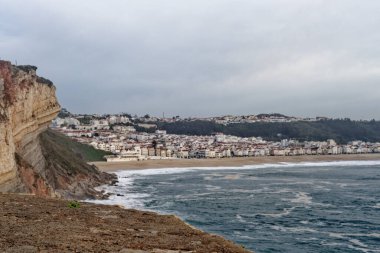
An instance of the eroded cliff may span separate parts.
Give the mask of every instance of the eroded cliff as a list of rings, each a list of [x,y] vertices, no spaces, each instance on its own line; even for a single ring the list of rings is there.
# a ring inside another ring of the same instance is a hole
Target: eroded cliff
[[[68,159],[62,164],[52,164],[49,153],[57,153],[52,149],[56,147],[52,145],[47,147],[42,145],[41,133],[45,131],[50,123],[56,116],[60,109],[55,93],[56,88],[51,81],[36,75],[37,68],[33,66],[15,66],[6,61],[0,61],[0,191],[7,192],[24,192],[33,193],[38,195],[59,196],[79,198],[87,197],[96,194],[91,187],[110,181],[113,177],[105,174],[82,162],[81,169],[77,172]]]

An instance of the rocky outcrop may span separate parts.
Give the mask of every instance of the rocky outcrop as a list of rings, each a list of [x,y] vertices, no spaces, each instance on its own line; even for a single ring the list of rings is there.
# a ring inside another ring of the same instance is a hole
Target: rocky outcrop
[[[0,194],[0,252],[108,252],[135,253],[249,253],[249,251],[218,236],[209,234],[191,227],[173,215],[159,215],[151,212],[123,209],[116,206],[98,205],[87,203],[80,203],[74,208],[69,208],[70,203],[63,200],[24,195],[10,194]]]
[[[24,192],[33,193],[38,195],[61,196],[67,195],[80,198],[85,196],[84,190],[77,194],[71,192],[74,180],[66,180],[67,184],[60,184],[58,189],[54,182],[58,180],[54,175],[55,166],[51,164],[47,158],[48,150],[44,150],[41,144],[41,133],[47,129],[52,119],[54,119],[60,110],[60,106],[55,95],[56,88],[51,81],[36,75],[37,68],[33,66],[13,66],[10,62],[0,61],[0,191],[7,192]],[[96,185],[108,180],[112,177],[99,177],[102,173],[92,168],[87,168],[87,171],[82,171],[76,175],[83,179],[92,178],[95,174],[96,178],[93,183]],[[60,171],[65,171],[68,166],[72,174],[73,169],[69,163],[60,168]],[[90,187],[86,184],[82,187]],[[70,173],[65,176],[70,177]]]

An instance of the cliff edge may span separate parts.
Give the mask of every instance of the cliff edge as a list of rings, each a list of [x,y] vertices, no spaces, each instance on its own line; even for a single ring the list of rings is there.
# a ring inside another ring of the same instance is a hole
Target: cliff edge
[[[219,236],[209,234],[191,227],[173,215],[160,215],[150,212],[125,209],[115,206],[98,205],[87,203],[82,203],[76,208],[68,208],[69,201],[34,196],[0,193],[0,252],[18,253],[47,252],[108,252],[131,253],[248,253],[251,252]]]
[[[24,66],[15,66],[6,61],[0,61],[0,192],[22,192],[45,196],[80,198],[96,197],[101,195],[92,188],[98,185],[111,182],[115,178],[111,175],[103,173],[81,161],[75,159],[75,155],[71,155],[69,151],[57,151],[58,144],[51,143],[46,135],[40,135],[46,131],[52,119],[56,117],[60,110],[60,106],[55,95],[56,88],[50,80],[40,77],[36,73],[37,67],[28,65]]]

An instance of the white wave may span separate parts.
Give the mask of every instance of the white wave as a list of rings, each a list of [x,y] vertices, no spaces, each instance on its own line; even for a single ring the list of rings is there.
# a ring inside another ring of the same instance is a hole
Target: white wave
[[[159,182],[156,184],[165,185],[172,185],[176,184],[172,182],[167,182],[161,181],[163,182]]]
[[[245,190],[247,189],[233,189],[228,192],[235,193],[252,193],[250,194],[255,193],[266,193],[264,189],[247,190]]]
[[[354,237],[366,237],[379,238],[380,240],[380,233],[370,233],[366,234],[362,233],[346,233],[342,235],[345,235],[343,236]]]
[[[295,192],[295,198],[291,199],[285,198],[281,198],[282,201],[290,201],[292,203],[307,205],[309,205],[313,203],[312,200],[312,198],[308,193],[304,192]]]
[[[327,207],[336,207],[335,205],[331,204],[320,203],[316,202],[314,202],[310,203],[314,206]],[[330,214],[334,213],[336,214],[340,214],[343,212],[335,211],[329,211]]]
[[[236,217],[238,221],[242,223],[246,223],[247,222],[244,218],[243,219],[241,215],[237,214]]]
[[[198,196],[199,197],[202,197],[215,195],[215,192],[206,192],[202,193],[194,193],[182,195],[175,195],[174,198],[178,200],[192,201],[193,200],[199,200]]]
[[[283,163],[281,164],[287,167],[318,167],[337,166],[345,166],[343,167],[350,166],[371,166],[380,165],[380,160],[361,161],[353,160],[351,161],[340,161],[320,162],[311,162],[291,163]]]
[[[353,249],[356,251],[360,251],[365,253],[369,253],[380,252],[380,250],[372,250],[365,248],[357,247],[352,245],[348,245],[348,248]]]
[[[145,204],[145,199],[151,196],[150,194],[142,193],[137,193],[133,191],[133,186],[135,178],[127,175],[121,172],[118,176],[118,181],[117,185],[105,185],[97,187],[96,190],[104,192],[110,194],[109,198],[104,200],[87,200],[87,202],[109,205],[118,205],[122,206],[126,208],[132,208],[137,209],[144,210]]]
[[[272,168],[291,168],[314,167],[343,166],[367,166],[380,165],[380,161],[337,161],[335,162],[314,162],[292,163],[263,164],[257,165],[248,165],[240,167],[202,167],[180,168],[142,169],[144,170],[121,170],[116,173],[120,182],[115,186],[103,186],[96,188],[99,190],[114,194],[107,200],[102,200],[88,201],[97,203],[122,205],[128,208],[133,208],[144,209],[144,199],[149,198],[149,194],[135,193],[133,189],[135,179],[152,175],[159,175],[178,174],[202,170],[212,171],[233,170],[252,170]],[[312,204],[312,198],[306,193],[300,192],[296,194],[294,199],[288,199],[289,202],[307,205]],[[281,217],[290,213],[295,207],[284,209],[284,213],[274,214],[261,214],[261,215],[273,217]],[[261,189],[257,190],[253,190],[250,192],[264,192],[265,194],[266,189]],[[220,189],[214,186],[207,189],[216,191]],[[287,191],[280,190],[279,192],[273,191],[273,193],[286,193]],[[376,208],[380,208],[380,202],[373,207]],[[217,174],[215,173],[210,175],[225,176],[222,174]]]
[[[105,200],[87,200],[87,202],[96,203],[96,204],[113,205],[118,205],[122,206],[126,208],[132,208],[137,209],[144,210],[145,202],[143,199],[148,197],[150,196],[149,194],[135,193],[129,193],[123,196],[113,195],[112,194],[109,198]]]
[[[302,206],[310,206],[308,205],[316,206],[327,207],[331,207],[335,205],[322,203],[315,202],[311,201],[314,199],[310,196],[309,197],[309,193],[303,192],[295,192],[295,198],[291,199],[285,198],[281,198],[282,201],[288,201],[295,204],[299,204]]]
[[[325,246],[338,247],[348,247],[347,243],[343,243],[329,242],[327,243],[322,241],[321,244],[321,245]]]
[[[194,197],[206,196],[215,195],[215,192],[206,192],[202,193],[193,193],[189,196]]]
[[[207,181],[216,180],[237,180],[241,178],[241,174],[237,173],[233,174],[229,174],[220,176],[208,175],[206,175],[202,178]],[[255,177],[249,177],[250,180],[256,180],[259,178]]]
[[[374,253],[375,252],[380,252],[380,250],[378,249],[370,249],[369,246],[363,243],[359,240],[358,239],[354,239],[355,237],[359,237],[380,238],[380,234],[376,233],[370,233],[366,234],[360,233],[326,233],[331,237],[346,240],[351,243],[351,245],[347,245],[349,248],[357,250],[368,253],[370,252]]]
[[[339,233],[335,233],[332,232],[328,233],[329,236],[335,238],[342,239],[346,239],[346,238],[343,234]]]
[[[120,185],[125,186],[129,186],[133,185],[134,181],[134,179],[130,177],[123,177],[119,176],[118,179],[117,187],[118,186]]]
[[[267,187],[264,187],[260,189],[247,190],[245,189],[235,189],[229,190],[229,192],[234,193],[242,193],[259,194],[277,194],[275,195],[286,193],[291,193],[294,191],[289,188],[285,188],[277,190],[273,190]]]
[[[250,165],[239,167],[201,167],[179,168],[144,169],[142,170],[121,170],[116,172],[119,180],[117,186],[102,186],[97,188],[98,190],[102,190],[108,193],[115,194],[116,196],[112,196],[107,200],[97,200],[96,203],[113,204],[117,204],[125,206],[129,208],[143,208],[144,206],[142,198],[146,198],[147,196],[143,194],[131,193],[135,178],[153,175],[159,175],[178,174],[201,170],[247,170],[258,169],[273,168],[310,167],[339,166],[345,166],[380,165],[380,161],[339,161],[337,162],[329,162],[285,163],[270,164]],[[306,194],[300,193],[296,198],[289,201],[296,203],[311,204],[311,197]],[[268,216],[279,217],[289,214],[287,210],[282,214],[268,214]],[[215,191],[221,189],[214,186],[208,188],[208,190]],[[117,196],[118,193],[120,195],[126,195],[124,196]],[[218,174],[218,176],[223,176],[222,174]],[[211,178],[206,178],[210,180]]]
[[[245,235],[239,235],[241,236],[237,236],[241,239],[252,240],[250,241],[255,240],[257,239],[257,238]]]
[[[331,185],[335,185],[335,182],[327,181],[319,180],[318,183],[322,184]]]
[[[311,223],[315,226],[323,226],[326,224],[323,222],[319,221],[317,222],[316,222]],[[304,220],[299,222],[302,223],[300,224],[306,225],[310,224],[310,221]]]
[[[345,234],[336,234],[340,236],[338,238],[344,239],[348,239],[348,241],[352,244],[347,246],[349,247],[349,248],[361,251],[367,253],[369,253],[380,252],[380,249],[376,248],[377,249],[374,249],[357,239],[350,239],[350,237],[371,237],[380,238],[380,234],[375,233],[367,234],[354,234],[349,233]]]
[[[376,253],[380,252],[380,250],[378,249],[372,249],[364,248],[354,244],[355,245],[348,245],[348,248],[353,249],[357,251],[360,251],[366,253]]]
[[[350,241],[350,243],[353,243],[354,245],[351,245],[347,243],[342,243],[330,242],[328,243],[322,242],[321,245],[326,246],[333,247],[337,248],[337,247],[341,249],[344,248],[348,248],[352,249],[356,251],[360,251],[366,253],[373,253],[380,252],[380,250],[371,249],[360,247],[360,246],[356,244],[356,246],[353,242],[358,243],[360,244],[360,240],[359,242],[354,241],[354,242]]]
[[[208,191],[212,191],[213,192],[221,190],[221,187],[220,186],[210,185],[204,185],[204,186]]]
[[[275,194],[289,193],[293,191],[289,188],[284,188],[276,191],[273,191],[266,192],[264,193]]]
[[[273,163],[253,165],[246,165],[239,167],[229,167],[225,166],[215,167],[184,167],[152,169],[128,170],[121,170],[114,172],[119,176],[123,176],[140,175],[145,176],[149,175],[172,174],[183,173],[201,170],[211,170],[215,171],[222,170],[250,170],[255,169],[278,168],[288,168],[295,167],[293,168],[304,167],[321,167],[338,166],[342,167],[351,166],[371,166],[380,165],[380,160],[366,161],[357,161],[354,160],[350,161],[342,161],[320,162],[311,162],[289,163]]]
[[[292,208],[287,208],[283,209],[283,212],[281,213],[258,213],[254,215],[259,215],[269,217],[278,218],[289,215],[295,208],[296,207],[290,207]]]
[[[356,239],[350,239],[352,240],[348,240],[353,244],[363,248],[368,248],[368,246],[360,241]]]
[[[373,208],[380,209],[380,203],[378,203],[374,206],[373,207]]]
[[[302,242],[318,241],[320,241],[320,239],[315,237],[306,237],[308,238],[302,237],[295,237],[296,240]]]
[[[232,180],[236,180],[241,178],[242,177],[238,174],[231,174],[233,175],[229,174],[227,175],[225,175],[222,179]]]
[[[272,229],[282,232],[300,233],[319,233],[318,231],[307,227],[286,227],[275,225],[276,226],[271,226]]]
[[[135,176],[139,175],[140,176],[157,175],[161,175],[172,174],[183,173],[193,171],[193,168],[163,168],[159,169],[151,169],[131,170],[121,170],[114,173],[120,178],[125,177]]]
[[[297,194],[296,192],[296,196],[295,199],[290,200],[290,202],[294,203],[305,204],[303,205],[308,205],[312,203],[312,197],[309,196],[308,193],[304,192],[298,192]]]

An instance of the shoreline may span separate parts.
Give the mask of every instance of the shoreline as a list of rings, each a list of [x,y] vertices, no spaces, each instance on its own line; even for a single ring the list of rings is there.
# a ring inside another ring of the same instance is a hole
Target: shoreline
[[[128,161],[130,162],[92,162],[88,164],[95,165],[100,170],[104,172],[113,172],[125,170],[138,170],[151,169],[174,168],[208,167],[239,167],[247,165],[273,164],[282,163],[322,162],[343,161],[363,161],[380,160],[380,153],[373,154],[363,154],[341,155],[330,155],[284,156],[247,157],[226,158],[216,159],[184,159],[162,160]]]

